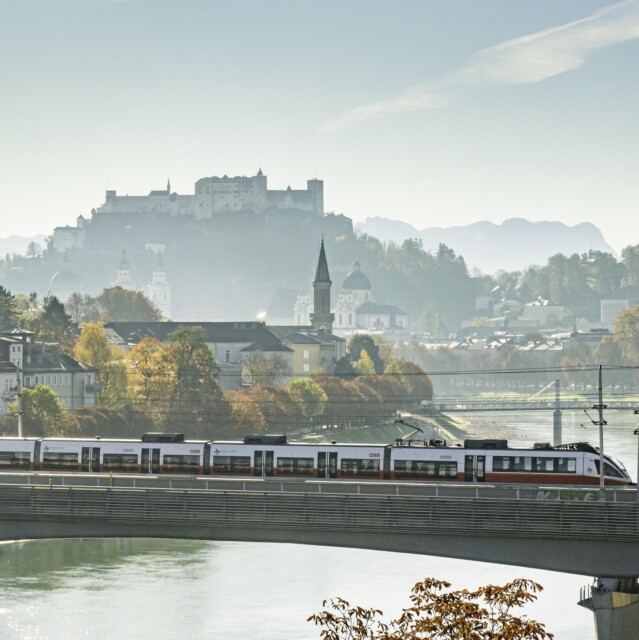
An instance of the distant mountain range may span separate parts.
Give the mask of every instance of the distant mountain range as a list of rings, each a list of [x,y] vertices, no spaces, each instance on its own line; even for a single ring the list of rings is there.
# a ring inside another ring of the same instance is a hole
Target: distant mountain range
[[[354,228],[360,234],[365,233],[385,242],[400,244],[407,239],[420,239],[425,250],[435,252],[440,244],[446,245],[464,258],[470,270],[475,267],[485,274],[492,274],[500,270],[522,270],[532,265],[545,265],[549,257],[559,253],[566,255],[581,254],[594,250],[615,254],[611,246],[607,244],[600,230],[592,223],[582,223],[571,227],[559,222],[532,222],[519,218],[509,219],[500,224],[484,221],[462,226],[444,228],[432,227],[419,230],[405,222],[379,217],[372,217],[361,223],[355,223]]]
[[[46,240],[47,236],[40,234],[41,235],[29,236],[30,237],[13,235],[6,238],[0,238],[0,257],[16,254],[21,255],[25,255],[28,247],[31,242],[34,242],[39,245],[41,249],[46,248]]]
[[[582,223],[571,227],[560,222],[533,222],[519,218],[508,219],[501,224],[483,221],[463,226],[449,227],[431,227],[420,230],[405,222],[381,217],[368,217],[364,223],[354,223],[354,230],[361,234],[365,233],[385,242],[400,244],[407,239],[420,239],[426,251],[436,252],[439,244],[445,244],[465,259],[470,270],[475,267],[485,274],[493,274],[499,270],[522,270],[532,265],[545,265],[549,257],[558,253],[566,255],[587,253],[590,249],[616,254],[605,240],[600,230],[592,223]],[[33,236],[20,236],[14,235],[0,239],[0,257],[10,254],[25,255],[30,242],[34,242],[45,248],[47,236],[41,234]]]

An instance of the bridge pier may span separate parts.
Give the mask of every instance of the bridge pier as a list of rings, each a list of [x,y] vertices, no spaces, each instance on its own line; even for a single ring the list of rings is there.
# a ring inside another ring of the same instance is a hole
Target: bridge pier
[[[595,585],[582,589],[579,605],[589,609],[594,613],[597,640],[635,640],[639,635],[639,585],[636,577],[610,577],[605,578],[597,578]]]
[[[558,446],[562,444],[562,414],[561,410],[557,409],[553,411],[553,446]]]

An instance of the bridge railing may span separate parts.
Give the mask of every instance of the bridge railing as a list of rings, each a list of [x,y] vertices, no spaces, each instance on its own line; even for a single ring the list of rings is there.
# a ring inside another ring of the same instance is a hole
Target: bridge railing
[[[174,530],[190,527],[222,527],[226,530],[247,527],[325,531],[345,531],[375,533],[403,533],[415,535],[452,535],[482,537],[511,536],[560,540],[639,542],[638,509],[634,502],[603,502],[414,495],[238,490],[209,490],[150,488],[124,488],[0,485],[0,520],[16,522],[39,521],[46,528],[46,522],[81,522],[101,525],[122,524],[160,526]]]

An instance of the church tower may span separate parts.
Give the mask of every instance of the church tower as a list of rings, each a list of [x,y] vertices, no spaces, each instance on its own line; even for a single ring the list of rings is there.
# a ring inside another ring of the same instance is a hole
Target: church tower
[[[311,323],[314,330],[322,330],[329,334],[332,334],[334,315],[331,311],[330,292],[332,283],[330,279],[324,247],[324,241],[322,240],[315,278],[313,283],[314,293],[314,310],[311,316]]]
[[[118,286],[124,289],[135,291],[136,289],[136,285],[132,278],[132,274],[125,248],[123,248],[117,274],[116,281],[112,283],[112,286]]]
[[[171,317],[171,286],[167,279],[166,270],[162,258],[162,254],[158,253],[155,267],[152,276],[152,282],[148,283],[146,287],[147,296],[154,304],[168,321]]]

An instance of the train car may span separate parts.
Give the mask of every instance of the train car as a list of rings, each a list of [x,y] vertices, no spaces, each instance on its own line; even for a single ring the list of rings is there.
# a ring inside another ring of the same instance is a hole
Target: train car
[[[39,441],[37,438],[0,438],[0,471],[33,471],[36,466],[36,447]]]
[[[211,446],[211,456],[209,464],[211,475],[246,475],[263,477],[365,478],[372,479],[383,479],[387,473],[384,465],[386,445],[288,443],[285,436],[267,436],[246,436],[243,441],[214,441]]]
[[[40,440],[36,449],[36,468],[43,471],[94,472],[159,473],[169,473],[195,475],[204,475],[205,449],[211,446],[205,441],[185,441],[183,437],[167,434],[145,434],[141,440],[116,439],[44,438]]]
[[[600,460],[599,451],[588,443],[577,443],[561,445],[554,447],[547,443],[539,443],[528,449],[510,448],[506,440],[466,440],[463,447],[430,446],[426,443],[420,444],[399,445],[392,448],[389,479],[511,483],[594,485],[600,483]],[[606,485],[627,485],[632,481],[623,464],[610,456],[604,454],[604,481]]]

